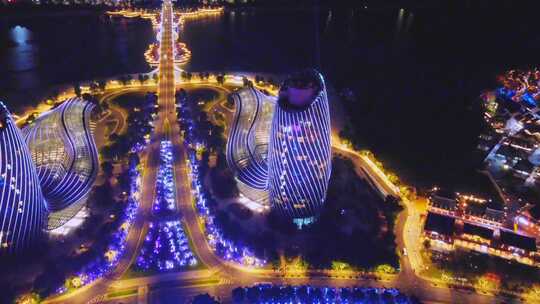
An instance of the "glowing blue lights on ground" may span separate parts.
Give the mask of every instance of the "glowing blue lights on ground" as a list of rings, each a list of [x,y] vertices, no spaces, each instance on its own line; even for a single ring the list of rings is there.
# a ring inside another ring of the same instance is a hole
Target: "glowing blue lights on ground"
[[[202,182],[203,178],[203,170],[208,167],[206,163],[200,163],[196,155],[196,147],[203,148],[205,140],[203,133],[191,131],[197,129],[197,122],[193,119],[192,114],[197,109],[190,109],[191,106],[196,107],[186,102],[187,98],[182,98],[178,97],[177,104],[186,103],[186,106],[181,108],[179,120],[181,129],[186,131],[183,140],[188,160],[187,165],[190,172],[192,193],[199,216],[202,220],[204,225],[205,235],[209,244],[215,253],[222,258],[235,263],[252,267],[261,267],[265,265],[267,261],[257,258],[249,248],[242,247],[225,238],[220,228],[214,223],[215,211],[211,209],[207,203],[212,197]],[[201,170],[202,164],[204,166]]]
[[[249,248],[238,246],[231,241],[226,239],[219,228],[214,222],[214,216],[212,211],[207,205],[207,199],[209,196],[201,181],[202,177],[199,171],[199,164],[194,150],[189,150],[189,167],[191,172],[192,182],[192,191],[198,212],[204,223],[206,236],[210,246],[217,255],[226,260],[246,266],[255,267],[264,267],[267,261],[257,258],[255,255]]]
[[[273,304],[284,303],[307,304],[317,303],[366,304],[376,303],[383,304],[389,303],[402,304],[417,303],[398,290],[393,288],[377,288],[363,287],[341,288],[318,287],[308,286],[277,286],[269,284],[260,284],[255,286],[246,288],[237,288],[233,290],[233,302],[238,304],[242,303],[257,304]]]
[[[146,271],[171,271],[197,265],[197,260],[189,247],[189,242],[187,237],[179,220],[170,220],[171,215],[180,216],[179,214],[175,214],[176,206],[174,171],[173,172],[174,163],[172,150],[173,146],[171,141],[165,140],[160,143],[160,163],[156,180],[156,195],[152,210],[155,217],[154,221],[150,223],[148,232],[146,236],[139,256],[136,263],[136,268]]]
[[[145,270],[156,269],[162,271],[174,270],[183,268],[189,266],[197,266],[197,260],[194,256],[189,247],[189,241],[179,220],[175,221],[168,221],[151,223],[140,255],[137,261],[137,267]]]
[[[105,252],[97,258],[84,266],[75,276],[81,279],[81,286],[86,285],[106,275],[116,268],[120,259],[125,252],[128,233],[134,220],[139,204],[141,180],[141,176],[139,168],[134,163],[130,171],[130,193],[128,199],[126,208],[120,221],[119,228],[114,232],[110,238],[109,244]],[[61,286],[56,293],[63,293],[67,291],[66,286]]]
[[[160,145],[160,164],[157,175],[156,196],[153,206],[153,210],[154,214],[158,214],[164,212],[176,211],[175,188],[173,166],[172,144],[171,141],[162,141]]]

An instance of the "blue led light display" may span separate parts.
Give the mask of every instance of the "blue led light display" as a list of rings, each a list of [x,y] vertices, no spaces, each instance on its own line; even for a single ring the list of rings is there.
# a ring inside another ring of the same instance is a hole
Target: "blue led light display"
[[[279,99],[273,117],[268,155],[269,163],[269,181],[270,199],[273,207],[280,211],[283,215],[295,219],[301,219],[310,218],[318,215],[325,200],[331,171],[331,136],[329,107],[324,79],[321,74],[315,71],[307,71],[290,76],[281,87]]]
[[[31,247],[42,235],[47,212],[36,171],[28,148],[21,133],[4,104],[0,102],[0,175],[2,182],[0,186],[0,253],[14,253]]]
[[[55,217],[55,221],[49,221],[49,229],[53,229],[62,225],[78,212],[82,206],[95,181],[99,167],[97,150],[92,134],[92,128],[90,117],[94,104],[79,98],[72,98],[65,101],[57,107],[41,115],[32,123],[23,129],[24,138],[30,150],[49,210],[54,214],[60,213],[60,216]]]

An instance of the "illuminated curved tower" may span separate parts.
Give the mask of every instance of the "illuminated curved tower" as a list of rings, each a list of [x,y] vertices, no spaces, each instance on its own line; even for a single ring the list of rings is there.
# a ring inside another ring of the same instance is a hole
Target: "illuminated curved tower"
[[[290,76],[282,85],[272,121],[270,144],[268,152],[269,180],[270,201],[273,207],[277,209],[285,216],[292,218],[295,223],[300,226],[313,222],[319,213],[325,200],[331,171],[331,136],[329,107],[324,79],[321,74],[314,70],[308,70]]]
[[[27,146],[20,131],[17,127],[5,105],[0,102],[0,253],[14,253],[29,248],[41,237],[45,223],[47,210],[43,198],[38,178]]]
[[[53,229],[59,227],[73,217],[83,206],[96,178],[99,167],[97,149],[92,134],[92,125],[90,119],[91,112],[94,107],[93,103],[77,98],[72,98],[65,101],[55,108],[41,115],[32,123],[23,129],[24,137],[28,145],[41,185],[43,193],[50,211],[48,229]]]
[[[268,181],[268,175],[267,154],[271,123],[275,105],[275,99],[264,94],[255,88],[247,87],[230,95],[235,105],[235,112],[227,143],[226,154],[228,165],[235,173],[239,189],[245,196],[254,201],[267,205],[268,199],[267,187]]]

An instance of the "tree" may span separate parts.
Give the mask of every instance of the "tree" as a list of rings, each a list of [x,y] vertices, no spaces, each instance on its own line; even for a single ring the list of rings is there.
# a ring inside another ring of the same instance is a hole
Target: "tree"
[[[225,81],[225,76],[222,74],[221,74],[217,76],[216,79],[219,84],[223,85]]]
[[[232,296],[234,303],[241,303],[243,302],[246,295],[246,293],[245,289],[241,287],[236,287],[232,292]]]
[[[80,97],[81,95],[81,90],[80,85],[79,83],[75,83],[74,86],[74,92],[76,96]]]
[[[115,201],[113,197],[114,189],[111,184],[107,181],[105,181],[102,185],[95,187],[93,193],[92,197],[95,202],[100,206],[109,206],[113,205]]]
[[[246,295],[249,302],[250,303],[257,303],[259,300],[261,295],[259,289],[255,287],[250,287],[252,288],[248,288],[247,293]]]
[[[33,290],[35,291],[43,298],[47,297],[59,287],[62,285],[65,280],[65,274],[57,268],[57,267],[53,261],[46,263],[44,270],[41,274],[36,277],[33,283]]]
[[[88,93],[83,93],[85,94],[82,94],[81,98],[86,101],[91,101],[93,100],[93,96],[92,95]]]
[[[39,294],[35,293],[27,293],[29,294],[24,294],[18,297],[15,302],[17,303],[26,304],[36,304],[41,303],[41,298]]]
[[[104,91],[106,88],[106,81],[102,79],[101,79],[97,81],[98,86],[100,90]]]
[[[119,187],[122,192],[129,192],[130,188],[131,179],[130,174],[128,170],[124,170],[118,177],[118,181]]]
[[[91,82],[90,85],[90,90],[92,93],[96,92],[98,88],[98,84],[95,82]]]
[[[246,77],[245,76],[241,79],[243,80],[243,85],[244,87],[251,86],[252,84],[250,80]]]
[[[226,105],[231,108],[233,107],[235,102],[234,103],[234,98],[230,97],[232,96],[230,94],[227,98]]]
[[[214,298],[207,293],[205,294],[203,294],[195,296],[193,300],[192,304],[219,304],[219,302]]]
[[[105,159],[113,159],[115,156],[114,150],[112,146],[110,145],[105,145],[107,146],[103,146],[100,150],[100,155]]]
[[[120,75],[122,76],[119,76],[117,80],[125,86],[127,84],[127,80],[128,81],[126,76],[124,75]]]
[[[109,161],[106,161],[102,163],[102,169],[106,177],[108,178],[112,177],[114,168],[113,164]]]

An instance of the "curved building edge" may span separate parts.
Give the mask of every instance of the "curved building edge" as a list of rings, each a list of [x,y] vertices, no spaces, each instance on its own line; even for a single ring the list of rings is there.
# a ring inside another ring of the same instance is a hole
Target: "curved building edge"
[[[36,170],[31,157],[30,152],[23,138],[22,133],[16,125],[10,113],[4,104],[0,101],[0,229],[0,253],[15,253],[30,248],[41,239],[46,218],[47,210],[43,197]]]

